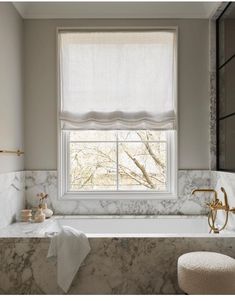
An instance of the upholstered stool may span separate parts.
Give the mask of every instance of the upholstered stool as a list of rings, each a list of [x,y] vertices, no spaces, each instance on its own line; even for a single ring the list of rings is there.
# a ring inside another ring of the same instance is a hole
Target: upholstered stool
[[[200,252],[195,252],[187,253],[179,257],[178,262],[178,280],[179,286],[185,293],[190,294],[235,294],[235,259],[225,255],[213,252],[207,252],[204,251]]]

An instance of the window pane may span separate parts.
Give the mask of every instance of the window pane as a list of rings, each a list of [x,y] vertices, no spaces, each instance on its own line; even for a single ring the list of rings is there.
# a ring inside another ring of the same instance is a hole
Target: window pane
[[[106,130],[107,131],[97,130],[73,130],[75,131],[70,131],[70,141],[116,141],[116,131]]]
[[[167,135],[166,131],[148,130],[116,130],[118,131],[112,130],[73,130],[75,131],[70,131],[70,141],[117,141],[117,137],[119,141],[166,141],[166,135]]]
[[[120,130],[119,132],[118,130],[118,137],[119,141],[166,141],[166,131],[141,130],[135,131],[137,130],[124,131]]]
[[[86,131],[69,131],[69,170],[68,175],[69,191],[95,191],[140,190],[144,191],[148,190],[161,191],[166,191],[167,189],[167,133],[163,131],[148,131],[144,130],[134,131],[101,131],[90,130]]]
[[[119,146],[119,190],[147,190],[166,191],[167,186],[166,183],[166,143],[136,143],[120,143]]]
[[[116,143],[70,143],[70,171],[69,169],[70,186],[69,190],[72,191],[109,190],[116,190]]]

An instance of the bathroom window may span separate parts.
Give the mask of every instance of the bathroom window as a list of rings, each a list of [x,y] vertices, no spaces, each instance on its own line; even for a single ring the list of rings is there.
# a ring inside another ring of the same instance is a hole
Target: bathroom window
[[[127,31],[123,29],[111,31],[70,31],[60,30],[58,35],[59,47],[59,92],[60,96],[59,109],[59,199],[146,199],[171,198],[176,196],[176,31],[172,29]]]

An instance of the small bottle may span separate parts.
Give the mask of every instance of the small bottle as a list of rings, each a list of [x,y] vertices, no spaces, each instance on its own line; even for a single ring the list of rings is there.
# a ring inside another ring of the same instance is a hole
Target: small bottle
[[[45,220],[45,215],[42,210],[42,208],[38,208],[35,214],[34,218],[34,222],[39,223],[44,222]]]

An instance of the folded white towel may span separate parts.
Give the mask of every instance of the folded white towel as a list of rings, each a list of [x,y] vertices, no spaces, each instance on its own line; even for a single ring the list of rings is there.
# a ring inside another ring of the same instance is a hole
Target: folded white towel
[[[81,264],[86,257],[90,251],[90,245],[88,239],[84,233],[77,230],[71,227],[67,226],[62,226],[61,232],[57,235],[51,238],[51,240],[47,256],[48,257],[57,256],[57,281],[58,285],[62,288],[64,292],[67,292],[69,289],[74,277],[76,274]]]

